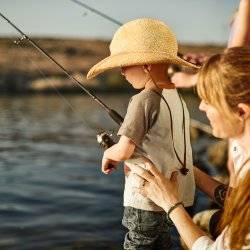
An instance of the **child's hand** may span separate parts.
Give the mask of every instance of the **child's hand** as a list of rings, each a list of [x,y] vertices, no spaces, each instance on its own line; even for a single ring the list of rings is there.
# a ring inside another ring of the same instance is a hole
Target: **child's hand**
[[[110,173],[117,168],[118,167],[116,167],[119,162],[106,158],[105,159],[105,155],[102,160],[102,171],[104,174],[108,174]]]

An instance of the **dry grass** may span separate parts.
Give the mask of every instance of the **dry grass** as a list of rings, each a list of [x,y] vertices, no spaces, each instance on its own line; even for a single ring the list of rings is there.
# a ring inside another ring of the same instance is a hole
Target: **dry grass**
[[[10,79],[15,83],[17,80],[20,84],[32,86],[32,81],[42,78],[40,71],[47,77],[65,77],[61,70],[34,48],[26,41],[24,41],[18,46],[13,43],[14,39],[12,38],[2,38],[0,41],[0,66],[1,70],[0,75],[0,88],[5,89],[4,84],[9,83]],[[109,41],[72,39],[40,39],[38,38],[33,40],[38,44],[62,65],[66,69],[73,74],[81,74],[85,75],[89,68],[102,58],[106,57],[109,53]],[[180,53],[194,52],[195,53],[205,53],[209,55],[222,51],[223,47],[213,46],[180,45]],[[108,72],[104,77],[108,79],[114,79],[113,73]],[[28,78],[30,82],[26,82]]]

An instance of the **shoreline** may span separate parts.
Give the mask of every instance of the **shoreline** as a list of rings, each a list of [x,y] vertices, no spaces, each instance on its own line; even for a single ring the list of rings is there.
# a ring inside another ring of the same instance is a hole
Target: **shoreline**
[[[55,91],[53,85],[62,92],[76,92],[74,85],[59,68],[48,59],[34,49],[31,45],[23,41],[20,48],[13,43],[14,38],[0,38],[0,69],[0,92],[12,94],[15,93],[42,92],[46,93]],[[77,39],[35,38],[34,40],[74,76],[78,80],[83,83],[86,87],[95,91],[102,92],[121,90],[128,91],[129,88],[124,87],[125,80],[116,70],[107,72],[101,76],[92,80],[86,80],[86,74],[90,67],[109,54],[109,41],[101,40]],[[181,44],[179,47],[179,52],[184,54],[188,52],[193,53],[203,53],[209,55],[223,51],[223,46],[207,45],[201,45]]]

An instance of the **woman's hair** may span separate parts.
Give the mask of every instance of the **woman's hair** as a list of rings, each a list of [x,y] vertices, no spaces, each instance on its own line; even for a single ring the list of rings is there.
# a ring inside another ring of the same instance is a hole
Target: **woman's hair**
[[[235,47],[227,49],[223,53],[215,55],[208,59],[202,67],[198,75],[197,90],[201,99],[213,106],[230,121],[228,127],[232,124],[237,128],[237,123],[239,120],[237,113],[239,112],[238,105],[240,103],[250,104],[250,46],[244,47]],[[238,187],[233,189],[227,197],[225,203],[224,211],[218,228],[222,230],[228,225],[227,237],[229,238],[230,249],[238,250],[242,248],[243,245],[247,245],[246,239],[250,231],[249,220],[250,222],[250,170],[241,181],[240,179]]]
[[[243,246],[250,245],[250,224],[249,226],[250,218],[250,169],[245,176],[240,180],[239,185],[230,192],[226,199],[224,209],[221,220],[219,224],[219,230],[221,231],[227,226],[229,226],[229,230],[227,232],[227,237],[229,237],[229,241],[230,249],[241,250]]]
[[[238,110],[238,104],[243,103],[250,104],[250,45],[245,47],[235,47],[227,49],[222,54],[218,54],[211,57],[206,61],[199,72],[197,86],[198,95],[206,102],[212,105],[225,115],[232,121],[236,117],[235,115]]]

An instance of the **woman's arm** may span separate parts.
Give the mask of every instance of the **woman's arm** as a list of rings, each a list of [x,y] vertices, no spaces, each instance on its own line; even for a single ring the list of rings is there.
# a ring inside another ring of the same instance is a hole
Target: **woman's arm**
[[[139,176],[145,180],[143,186],[139,188],[135,188],[139,193],[149,198],[156,204],[164,209],[175,225],[178,231],[188,248],[194,250],[215,250],[219,249],[221,250],[225,249],[224,240],[224,233],[217,238],[215,242],[210,239],[192,220],[191,218],[185,210],[183,206],[173,206],[179,202],[178,193],[178,183],[177,178],[178,172],[173,173],[170,179],[165,178],[154,165],[150,162],[145,162],[146,170],[138,166],[133,166],[133,171]],[[175,207],[175,208],[169,214],[170,208],[172,208]]]
[[[188,248],[194,250],[220,250],[229,249],[225,247],[225,240],[228,240],[225,238],[225,232],[224,232],[217,237],[215,241],[211,240],[192,220],[190,216],[188,214],[183,207],[176,207],[170,215],[171,220],[172,220],[176,227],[181,237],[184,241]]]
[[[176,72],[178,73],[174,73],[171,79],[171,80],[175,85],[178,88],[189,88],[195,86],[197,81],[198,76],[197,72],[196,74],[186,73],[188,72]]]
[[[219,205],[222,206],[223,206],[227,191],[229,187],[216,180],[211,177],[196,167],[194,167],[194,173],[196,185],[198,188],[206,194]]]
[[[201,230],[193,221],[184,208],[185,207],[179,206],[171,212],[170,217],[172,221],[175,225],[181,237],[184,241],[188,248],[191,249],[193,245],[197,239],[203,236],[207,236],[206,233]]]
[[[248,45],[246,44],[250,43],[249,39],[250,33],[250,0],[241,0],[240,2],[239,9],[233,24],[233,32],[231,40],[229,43],[228,47],[232,47]]]

